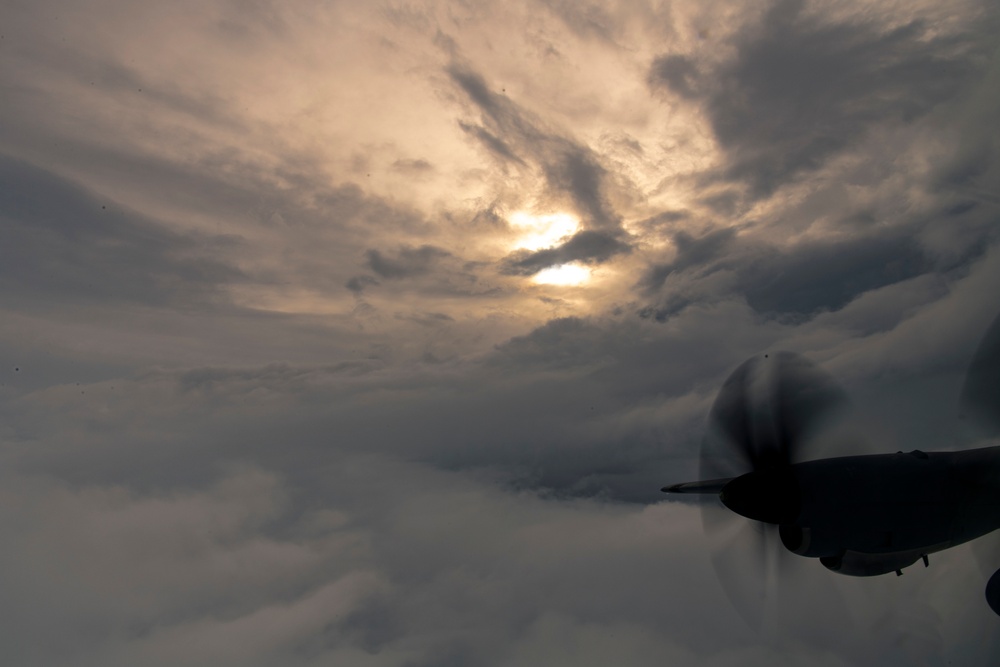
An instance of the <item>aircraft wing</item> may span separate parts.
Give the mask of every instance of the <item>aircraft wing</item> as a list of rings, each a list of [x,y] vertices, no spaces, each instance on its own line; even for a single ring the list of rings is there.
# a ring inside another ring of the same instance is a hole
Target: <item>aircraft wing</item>
[[[730,482],[733,478],[720,479],[700,481],[676,484],[664,487],[660,490],[667,493],[702,494],[716,494],[720,493],[723,487]]]

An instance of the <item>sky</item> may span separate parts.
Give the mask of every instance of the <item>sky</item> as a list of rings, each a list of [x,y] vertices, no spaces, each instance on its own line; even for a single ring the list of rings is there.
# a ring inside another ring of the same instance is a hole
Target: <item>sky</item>
[[[996,665],[1000,639],[982,590],[1000,560],[1000,540],[945,551],[897,576],[849,580],[805,559],[770,580],[771,602],[754,629],[731,604],[715,572],[699,505],[660,494],[663,485],[696,479],[706,416],[725,377],[745,359],[770,349],[797,352],[829,372],[851,398],[850,437],[826,439],[839,454],[971,447],[979,436],[958,418],[958,395],[976,345],[1000,309],[1000,49],[1000,12],[993,1],[807,2],[472,0],[447,2],[7,0],[0,7],[0,639],[3,665],[458,667],[525,665]]]

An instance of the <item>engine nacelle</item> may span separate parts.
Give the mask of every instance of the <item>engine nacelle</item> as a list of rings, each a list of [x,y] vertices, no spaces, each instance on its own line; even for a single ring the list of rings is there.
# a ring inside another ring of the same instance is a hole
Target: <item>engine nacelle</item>
[[[901,573],[901,570],[911,565],[924,556],[923,553],[911,551],[880,554],[868,554],[849,551],[845,551],[842,555],[830,556],[820,558],[821,563],[830,570],[843,575],[863,577],[880,575],[892,572]]]
[[[987,585],[985,594],[988,603],[990,607],[996,614],[1000,615],[1000,569],[998,569],[991,577]]]
[[[900,571],[925,556],[926,550],[911,550],[883,553],[867,553],[849,550],[844,548],[846,540],[834,531],[818,531],[811,528],[792,525],[781,525],[778,530],[783,545],[791,552],[805,557],[818,557],[825,567],[839,574],[863,577],[880,575]],[[1000,601],[1000,576],[997,576],[994,591],[995,598]]]
[[[840,535],[832,535],[828,532],[818,531],[808,527],[802,527],[788,524],[779,526],[779,536],[785,548],[798,555],[809,557],[831,557],[841,555],[844,551],[844,541]]]

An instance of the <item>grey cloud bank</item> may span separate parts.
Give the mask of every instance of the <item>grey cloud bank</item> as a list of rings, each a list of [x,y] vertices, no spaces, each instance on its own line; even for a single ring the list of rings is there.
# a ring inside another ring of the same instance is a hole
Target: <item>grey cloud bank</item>
[[[854,402],[849,426],[866,438],[824,443],[834,453],[968,447],[980,437],[957,418],[958,395],[976,344],[1000,309],[997,135],[1000,89],[996,9],[987,3],[884,5],[777,2],[756,10],[728,3],[582,5],[530,1],[372,5],[55,3],[9,4],[0,15],[0,408],[1,662],[11,665],[769,665],[994,664],[1000,653],[995,619],[981,598],[985,579],[969,549],[955,549],[898,578],[847,580],[805,561],[786,604],[758,635],[745,626],[716,581],[696,506],[662,499],[660,486],[694,479],[705,416],[724,377],[748,356],[767,350],[798,351],[832,372]],[[528,249],[514,216],[564,215],[577,226]],[[569,265],[587,277],[577,284],[544,283],[545,273]],[[848,609],[824,600],[833,585]],[[978,549],[1000,559],[996,539]]]

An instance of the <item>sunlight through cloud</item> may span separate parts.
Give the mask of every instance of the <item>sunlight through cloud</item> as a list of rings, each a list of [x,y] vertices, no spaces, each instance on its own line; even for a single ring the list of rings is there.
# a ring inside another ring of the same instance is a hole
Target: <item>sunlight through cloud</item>
[[[579,224],[577,219],[567,213],[558,213],[542,215],[536,215],[521,211],[510,214],[509,222],[522,233],[516,241],[515,249],[524,249],[534,251],[552,247],[558,244],[560,240],[573,234],[578,230]]]
[[[536,274],[533,279],[537,284],[570,286],[579,285],[589,280],[591,273],[590,269],[577,264],[564,264],[544,269]]]

